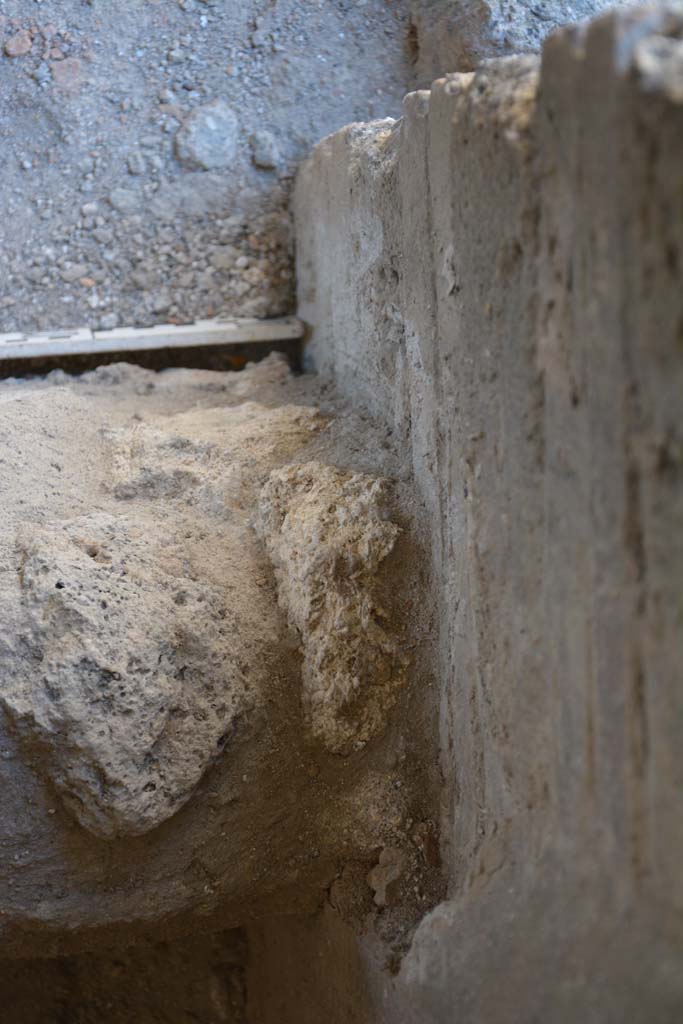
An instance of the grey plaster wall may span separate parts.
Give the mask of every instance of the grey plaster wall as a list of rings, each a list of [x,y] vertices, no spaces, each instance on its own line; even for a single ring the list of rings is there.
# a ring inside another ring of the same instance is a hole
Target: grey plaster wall
[[[444,776],[442,847],[451,897],[422,922],[396,981],[383,984],[382,1000],[398,999],[405,1021],[517,1021],[674,1022],[683,1008],[683,7],[661,4],[612,14],[550,37],[541,57],[494,60],[472,74],[452,74],[406,99],[403,120],[351,126],[321,142],[299,176],[296,201],[300,314],[311,324],[310,362],[357,402],[400,433],[412,460],[438,587],[442,767]]]

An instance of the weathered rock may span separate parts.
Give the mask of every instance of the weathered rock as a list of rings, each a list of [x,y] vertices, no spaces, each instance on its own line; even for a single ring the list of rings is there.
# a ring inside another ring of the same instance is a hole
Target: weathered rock
[[[406,862],[406,856],[401,850],[393,848],[384,848],[381,853],[378,864],[369,873],[367,880],[374,893],[374,902],[379,907],[385,907],[391,898],[393,888],[402,876]]]
[[[376,767],[370,785],[360,785],[351,752],[348,773],[330,772],[324,783],[310,785],[333,756],[311,737],[299,695],[327,680],[335,688],[314,712],[332,742],[366,735],[378,726],[391,702],[389,666],[398,663],[391,629],[375,625],[374,576],[397,531],[379,512],[383,460],[366,475],[329,469],[324,459],[354,464],[350,446],[333,441],[335,426],[316,411],[317,383],[292,377],[283,359],[273,357],[237,375],[175,369],[159,374],[119,364],[73,380],[60,373],[48,380],[0,384],[3,521],[0,525],[0,865],[0,927],[4,955],[62,952],[94,944],[93,930],[124,926],[128,937],[158,930],[160,918],[188,928],[195,915],[220,914],[220,922],[236,926],[266,908],[313,909],[337,872],[342,828],[345,854],[369,863],[377,847],[401,845],[407,789],[397,789],[382,766],[382,749],[369,747],[355,756]],[[305,680],[297,643],[278,604],[278,588],[266,547],[254,528],[264,485],[289,510],[292,528],[279,530],[275,545],[302,575],[291,595],[321,602],[320,623],[301,617],[306,638],[346,659],[335,676],[309,646]],[[317,488],[307,497],[300,489],[313,467],[287,471],[277,488],[270,478],[313,445]],[[300,561],[289,547],[307,527],[318,529],[323,545],[318,560],[309,546]],[[345,704],[352,667],[365,672],[355,705]],[[328,639],[323,632],[349,624],[357,635]],[[326,515],[323,503],[339,506],[337,518]],[[347,659],[360,649],[358,667]]]
[[[236,410],[181,414],[164,423],[103,431],[106,497],[103,510],[33,523],[16,520],[15,553],[17,589],[0,588],[5,628],[0,646],[0,700],[25,748],[31,749],[41,772],[51,778],[75,818],[93,834],[107,838],[150,831],[185,804],[207,767],[223,752],[236,719],[259,699],[259,678],[265,650],[278,640],[274,604],[268,613],[255,583],[254,544],[245,536],[248,506],[275,453],[310,436],[317,423],[315,411],[286,406],[270,411],[248,402]],[[197,527],[184,522],[192,508],[196,520],[216,520],[215,537],[231,576],[224,584],[198,579],[189,560]],[[163,535],[155,539],[149,513],[158,502],[167,513]]]
[[[279,148],[276,140],[272,133],[264,129],[254,133],[250,138],[250,143],[252,154],[252,160],[255,166],[264,169],[271,170],[278,166],[280,158]]]
[[[261,494],[261,531],[277,574],[280,602],[301,638],[303,649],[303,699],[315,735],[332,751],[343,752],[355,744],[363,744],[381,729],[395,698],[395,690],[403,682],[405,662],[376,597],[376,578],[381,565],[395,544],[400,529],[383,514],[385,482],[360,474],[349,474],[314,462],[274,471]]]
[[[149,831],[184,805],[208,765],[224,750],[235,718],[249,704],[250,661],[260,655],[238,610],[230,610],[218,588],[197,583],[183,572],[180,561],[162,566],[144,530],[127,516],[100,513],[42,527],[26,526],[19,530],[18,545],[21,584],[20,613],[8,630],[0,655],[3,678],[0,700],[23,739],[47,750],[46,768],[73,814],[86,829],[105,838]],[[144,495],[174,498],[200,480],[179,470],[164,477],[160,473],[140,487]],[[244,593],[246,584],[237,571],[232,583]]]
[[[176,154],[180,162],[191,169],[212,170],[221,170],[230,167],[234,162],[238,154],[239,138],[239,120],[233,109],[223,100],[217,99],[209,103],[195,109],[189,116],[177,134],[175,142]]]
[[[19,57],[30,53],[32,46],[32,38],[30,33],[26,30],[20,30],[7,40],[4,46],[4,51],[7,56],[12,57]]]

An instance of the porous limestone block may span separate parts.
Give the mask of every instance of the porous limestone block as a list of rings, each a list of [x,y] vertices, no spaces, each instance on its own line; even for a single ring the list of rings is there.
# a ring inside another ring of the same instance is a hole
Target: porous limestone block
[[[261,533],[276,571],[280,603],[301,638],[303,650],[302,684],[303,698],[315,735],[331,750],[338,753],[363,745],[380,730],[404,677],[406,660],[374,591],[378,570],[393,548],[400,529],[383,512],[385,482],[362,474],[351,474],[314,462],[273,471],[260,497]]]

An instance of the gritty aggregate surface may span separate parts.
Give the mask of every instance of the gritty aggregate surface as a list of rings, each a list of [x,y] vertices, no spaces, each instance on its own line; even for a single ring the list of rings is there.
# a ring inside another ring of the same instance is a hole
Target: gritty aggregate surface
[[[159,321],[184,322],[221,313],[264,316],[284,314],[293,308],[293,274],[288,199],[295,167],[316,141],[350,121],[397,114],[411,75],[407,2],[328,0],[303,4],[295,0],[250,0],[241,4],[204,0],[6,0],[0,4],[0,134],[3,156],[0,172],[0,332],[86,325],[109,329],[121,324],[148,325]]]

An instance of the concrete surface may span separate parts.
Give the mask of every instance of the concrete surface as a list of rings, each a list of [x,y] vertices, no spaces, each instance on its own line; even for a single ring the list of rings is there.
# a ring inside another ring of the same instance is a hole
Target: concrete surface
[[[600,18],[588,28],[564,30],[546,42],[541,67],[533,57],[489,62],[476,73],[451,75],[406,98],[403,120],[351,126],[321,143],[299,174],[296,199],[300,314],[312,327],[309,361],[347,395],[398,432],[411,456],[431,543],[439,622],[442,770],[445,783],[441,829],[451,898],[422,921],[396,982],[378,982],[377,1018],[388,1022],[517,1021],[674,1022],[683,1009],[683,709],[680,701],[683,610],[683,500],[681,395],[683,391],[683,110],[681,90],[683,8],[660,5]],[[381,1012],[389,990],[402,1009]]]

